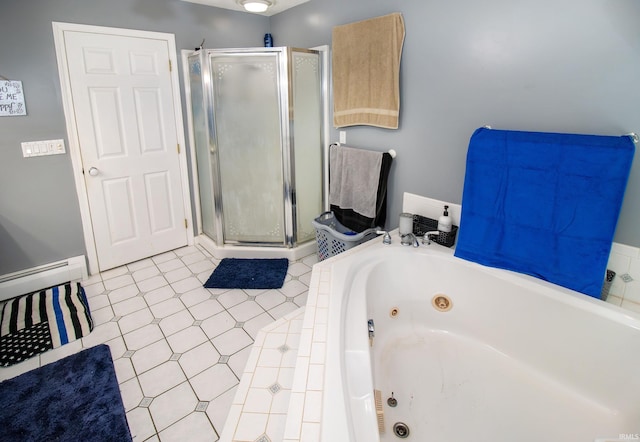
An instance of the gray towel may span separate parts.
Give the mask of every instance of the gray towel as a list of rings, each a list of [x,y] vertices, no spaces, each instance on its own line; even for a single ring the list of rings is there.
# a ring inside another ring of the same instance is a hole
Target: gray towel
[[[351,209],[363,216],[375,219],[376,211],[376,201],[383,153],[333,145],[330,148],[330,156],[329,160],[330,172],[329,204],[345,209]]]

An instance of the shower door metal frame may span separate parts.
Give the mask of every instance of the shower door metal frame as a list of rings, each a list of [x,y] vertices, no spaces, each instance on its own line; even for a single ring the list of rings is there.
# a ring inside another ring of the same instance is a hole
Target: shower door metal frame
[[[209,49],[201,51],[201,56],[207,61],[201,65],[206,67],[208,75],[203,75],[207,105],[211,110],[208,114],[209,147],[212,164],[212,180],[215,184],[214,192],[214,213],[217,238],[213,240],[218,244],[245,245],[255,246],[280,247],[284,246],[290,248],[295,247],[297,243],[295,228],[296,224],[296,205],[294,151],[294,142],[291,128],[294,123],[293,118],[292,99],[292,67],[289,63],[292,51],[299,51],[317,53],[321,61],[319,51],[282,47],[274,48]],[[224,232],[224,210],[222,198],[222,190],[215,116],[213,111],[214,97],[210,54],[232,55],[237,56],[276,55],[277,66],[279,107],[280,117],[280,145],[283,185],[282,189],[283,205],[283,242],[233,241],[225,239]]]
[[[203,107],[206,111],[209,164],[208,170],[213,187],[213,218],[214,230],[212,240],[219,245],[263,246],[291,248],[297,246],[297,210],[295,174],[295,142],[293,132],[294,117],[293,100],[293,66],[289,63],[292,59],[292,52],[317,53],[319,66],[321,131],[319,135],[322,152],[321,165],[323,171],[322,196],[323,211],[327,203],[327,151],[326,140],[328,136],[328,82],[329,46],[324,46],[312,49],[282,47],[278,48],[257,48],[203,49],[195,51],[182,50],[183,61],[188,67],[190,59],[198,55],[202,73]],[[222,200],[221,177],[218,158],[218,150],[213,109],[213,89],[211,67],[209,54],[212,52],[232,55],[240,53],[249,55],[259,53],[279,53],[278,73],[280,109],[281,145],[283,182],[284,238],[283,243],[264,243],[253,241],[225,241],[224,236],[224,213]],[[194,184],[197,196],[199,181],[197,173],[195,140],[191,139],[191,147]],[[199,219],[199,229],[201,234],[203,216],[200,199],[196,199],[196,213]],[[190,90],[187,67],[185,73],[185,90]]]

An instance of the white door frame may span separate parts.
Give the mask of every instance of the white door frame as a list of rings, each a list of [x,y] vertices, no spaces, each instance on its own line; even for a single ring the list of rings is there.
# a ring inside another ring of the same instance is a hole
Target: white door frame
[[[178,65],[176,53],[175,38],[174,34],[97,26],[58,22],[52,22],[56,54],[68,140],[69,144],[68,149],[71,160],[82,222],[85,246],[87,251],[88,269],[90,275],[99,272],[99,267],[87,191],[84,179],[83,166],[77,127],[75,122],[70,80],[68,74],[68,69],[64,36],[64,31],[89,32],[93,33],[153,39],[166,41],[169,49],[169,57],[172,68],[170,73],[173,90],[173,101],[177,139],[181,147],[179,155],[185,217],[188,221],[187,232],[187,245],[194,245],[194,235],[191,202],[186,154],[187,147],[184,137],[184,131],[178,74]]]

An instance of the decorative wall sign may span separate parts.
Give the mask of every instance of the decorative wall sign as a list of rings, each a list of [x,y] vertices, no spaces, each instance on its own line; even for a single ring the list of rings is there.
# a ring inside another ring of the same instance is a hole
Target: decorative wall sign
[[[8,81],[0,81],[0,116],[15,116],[26,115],[26,109],[21,81],[6,80]]]

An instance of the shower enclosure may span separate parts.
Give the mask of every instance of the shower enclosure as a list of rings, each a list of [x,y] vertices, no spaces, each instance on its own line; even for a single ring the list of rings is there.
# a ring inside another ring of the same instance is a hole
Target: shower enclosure
[[[261,246],[291,248],[315,238],[315,231],[310,221],[323,210],[323,181],[324,111],[322,54],[314,50],[287,48],[250,48],[246,49],[203,49],[188,55],[190,96],[200,200],[202,232],[218,245]]]

